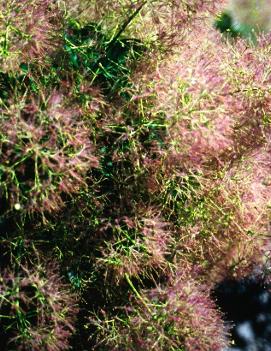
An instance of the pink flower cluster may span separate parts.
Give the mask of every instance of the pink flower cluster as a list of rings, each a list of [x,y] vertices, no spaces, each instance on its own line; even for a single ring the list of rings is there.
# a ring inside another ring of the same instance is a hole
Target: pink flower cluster
[[[129,317],[129,335],[124,328],[122,337],[129,350],[136,351],[149,349],[159,351],[183,348],[188,351],[220,351],[226,347],[228,343],[227,338],[227,331],[221,319],[220,313],[216,310],[213,302],[209,297],[207,288],[198,284],[185,274],[185,268],[168,286],[162,288],[158,287],[142,294],[140,300],[129,309],[126,310]],[[121,350],[121,346],[114,349],[115,350]]]
[[[69,339],[74,331],[73,324],[76,318],[77,311],[75,295],[68,290],[68,286],[64,284],[57,271],[57,266],[51,263],[45,267],[36,265],[35,269],[22,265],[16,274],[11,270],[8,269],[1,272],[0,295],[1,324],[6,325],[8,331],[8,323],[12,323],[12,330],[8,332],[9,338],[8,344],[12,347],[16,347],[17,350],[32,351],[60,351],[69,349]]]
[[[98,166],[98,160],[94,155],[93,147],[89,137],[89,131],[83,121],[79,118],[81,114],[80,109],[76,105],[66,106],[64,96],[55,90],[47,99],[46,108],[42,107],[42,102],[34,99],[22,101],[21,106],[13,105],[1,110],[2,116],[0,127],[2,137],[0,142],[2,171],[1,181],[3,192],[2,196],[7,199],[10,209],[18,204],[23,212],[49,212],[56,211],[64,205],[62,198],[62,193],[71,194],[76,192],[86,184],[85,176],[89,169]]]

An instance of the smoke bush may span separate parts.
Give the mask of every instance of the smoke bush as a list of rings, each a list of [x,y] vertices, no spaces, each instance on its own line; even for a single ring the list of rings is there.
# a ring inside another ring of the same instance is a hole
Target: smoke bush
[[[86,338],[78,348],[103,350],[220,351],[227,346],[227,334],[218,311],[209,297],[209,291],[217,281],[225,277],[243,276],[265,263],[263,258],[270,246],[267,241],[270,198],[270,59],[270,34],[261,35],[255,47],[242,39],[230,40],[212,28],[213,11],[222,7],[225,1],[129,1],[62,1],[65,13],[58,7],[59,2],[34,0],[16,1],[0,2],[0,14],[3,19],[0,25],[1,68],[1,84],[10,88],[7,94],[1,93],[0,124],[0,227],[6,235],[13,235],[8,220],[16,222],[15,214],[48,214],[48,223],[38,223],[39,215],[32,224],[27,215],[16,228],[16,233],[28,238],[40,238],[58,258],[74,287],[82,292],[82,313],[77,336]],[[16,261],[12,269],[3,267],[0,284],[0,311],[3,327],[0,331],[13,347],[19,350],[55,351],[68,349],[68,340],[73,331],[75,308],[70,293],[54,268],[49,265],[37,265],[36,271],[20,261],[21,251],[18,247],[10,256],[1,248],[7,261]],[[85,317],[89,313],[97,316],[90,329]],[[89,337],[98,344],[85,347]],[[69,203],[68,211],[60,211]],[[55,61],[46,59],[55,55]],[[130,296],[130,305],[125,299]]]
[[[189,34],[183,39],[182,50],[166,58],[141,75],[138,69],[133,76],[134,90],[134,101],[145,108],[145,112],[152,121],[163,115],[168,130],[165,139],[166,148],[160,148],[155,160],[145,158],[144,164],[149,171],[150,179],[148,183],[151,193],[163,207],[163,214],[177,225],[180,238],[179,252],[181,257],[183,249],[188,252],[187,257],[198,262],[206,262],[216,270],[228,274],[232,271],[247,272],[255,262],[252,255],[260,259],[263,246],[262,234],[267,232],[269,193],[269,186],[263,185],[269,171],[268,155],[270,134],[270,121],[269,117],[270,105],[270,63],[268,59],[270,48],[270,38],[267,34],[259,38],[258,46],[249,46],[245,40],[237,40],[234,46],[202,20],[191,25]],[[191,176],[199,180],[190,187],[184,179],[191,180]],[[261,162],[256,169],[259,158]],[[189,187],[195,189],[190,192]]]
[[[139,70],[133,78],[137,92],[135,98],[145,101],[149,98],[151,108],[152,118],[159,114],[164,114],[168,124],[168,142],[171,147],[169,154],[170,165],[178,163],[188,170],[201,170],[211,167],[222,167],[231,160],[238,157],[256,145],[263,143],[268,124],[262,116],[267,116],[270,105],[268,90],[270,85],[268,72],[270,65],[266,53],[270,48],[269,41],[262,39],[263,44],[256,48],[247,47],[244,41],[240,40],[233,48],[229,42],[223,41],[220,34],[209,28],[203,21],[195,24],[183,40],[182,50],[171,57],[160,62],[154,74],[140,76]]]

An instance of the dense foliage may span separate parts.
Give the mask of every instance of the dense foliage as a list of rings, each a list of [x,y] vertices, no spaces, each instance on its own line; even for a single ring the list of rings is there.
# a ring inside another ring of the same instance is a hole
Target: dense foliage
[[[271,171],[270,95],[271,87],[271,37],[268,33],[270,18],[258,21],[267,11],[258,11],[254,22],[238,7],[238,2],[199,0],[188,1],[176,0],[115,1],[95,0],[50,1],[44,0],[0,0],[0,238],[1,242],[0,283],[0,326],[1,350],[74,351],[92,350],[221,351],[231,343],[229,327],[223,323],[223,314],[215,304],[212,293],[215,286],[224,279],[243,278],[261,272],[261,281],[269,282]]]

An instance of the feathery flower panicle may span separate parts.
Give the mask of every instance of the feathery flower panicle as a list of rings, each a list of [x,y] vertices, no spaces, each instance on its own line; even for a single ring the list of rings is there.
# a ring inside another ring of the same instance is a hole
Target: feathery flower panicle
[[[202,18],[192,22],[182,41],[182,46],[172,54],[160,61],[156,57],[144,71],[136,70],[131,80],[134,90],[133,102],[144,108],[144,114],[152,121],[160,121],[162,116],[167,129],[163,146],[153,159],[146,157],[143,165],[148,169],[150,177],[148,184],[152,195],[161,206],[163,215],[177,225],[180,239],[177,249],[180,260],[184,258],[198,263],[203,266],[203,261],[208,266],[204,271],[212,281],[222,278],[226,275],[238,275],[247,274],[253,265],[261,263],[263,256],[263,251],[267,249],[266,242],[260,235],[267,233],[269,194],[269,187],[263,184],[269,171],[268,155],[270,134],[270,121],[269,114],[271,106],[270,93],[270,34],[259,36],[258,46],[250,46],[245,39],[238,39],[234,43],[226,40],[208,23],[209,19]],[[194,192],[187,191],[188,185],[184,178],[191,178],[191,175],[199,179],[198,185],[194,184]],[[257,160],[261,159],[261,164],[256,171]]]
[[[245,158],[238,164],[231,168],[225,176],[225,187],[230,190],[234,183],[235,185],[235,191],[238,191],[241,200],[243,205],[242,216],[243,214],[243,223],[244,227],[252,231],[258,231],[264,233],[266,233],[269,214],[268,208],[269,208],[271,199],[270,176],[271,159],[270,150],[270,139],[268,144],[254,150],[250,155]]]
[[[230,189],[223,183],[227,181],[219,177],[210,179],[201,175],[180,176],[165,174],[166,179],[160,180],[159,192],[155,195],[156,201],[160,201],[163,207],[162,213],[174,226],[174,263],[182,268],[184,263],[197,264],[201,271],[197,276],[207,281],[211,285],[215,281],[229,274],[234,275],[249,271],[252,265],[259,261],[258,255],[261,241],[256,239],[242,224],[246,219],[242,216],[243,210],[237,187]]]
[[[131,306],[126,308],[127,320],[123,325],[119,323],[119,337],[112,341],[112,349],[118,351],[128,349],[132,351],[149,350],[163,351],[166,350],[178,350],[183,348],[188,351],[220,351],[226,347],[228,343],[227,338],[227,331],[223,324],[221,317],[209,295],[208,289],[207,289],[186,276],[183,270],[171,283],[164,287],[158,287],[154,289],[141,292],[138,299]]]
[[[172,240],[167,224],[157,217],[151,218],[152,210],[148,210],[149,218],[123,218],[115,226],[110,224],[111,229],[114,235],[111,241],[107,241],[105,246],[102,250],[102,257],[97,259],[97,267],[105,272],[105,279],[113,280],[117,284],[123,281],[126,275],[133,277],[146,276],[151,272],[165,272],[168,267],[166,256],[168,253],[170,243]]]
[[[155,119],[157,115],[164,114],[168,127],[168,145],[172,147],[168,155],[171,164],[178,163],[188,170],[204,170],[221,168],[234,158],[238,158],[256,145],[263,144],[269,125],[263,117],[268,115],[271,100],[268,92],[270,88],[270,63],[266,54],[270,49],[270,42],[262,38],[260,47],[248,47],[244,40],[237,41],[234,48],[229,42],[223,41],[221,35],[207,25],[205,21],[195,22],[183,40],[182,50],[167,58],[157,65],[156,73],[140,74],[138,70],[134,78],[136,94],[146,105],[149,99],[151,118]]]
[[[80,120],[80,109],[75,105],[70,107],[65,105],[64,96],[55,90],[48,98],[44,109],[42,100],[21,100],[20,105],[15,104],[1,110],[1,120],[0,124],[1,138],[1,165],[2,170],[0,179],[1,183],[1,199],[8,203],[8,209],[19,207],[24,212],[49,212],[56,211],[64,205],[61,194],[71,194],[77,192],[85,183],[86,172],[91,168],[98,166],[98,160],[93,154],[93,148],[89,138],[89,132],[83,121]]]
[[[170,232],[168,228],[168,223],[163,222],[158,216],[153,218],[146,218],[142,221],[144,226],[142,230],[144,243],[148,252],[150,257],[149,260],[149,265],[154,268],[158,269],[166,265],[166,255],[169,254],[169,246],[172,242],[172,237]]]
[[[172,49],[176,45],[180,44],[180,40],[189,21],[199,17],[205,16],[205,13],[214,11],[220,1],[215,3],[209,0],[178,1],[174,0],[167,1],[163,0],[152,2],[142,0],[135,2],[131,0],[117,1],[113,3],[107,0],[97,0],[90,2],[83,0],[79,1],[69,1],[68,8],[70,12],[84,22],[88,22],[92,21],[101,23],[104,30],[114,33],[122,26],[133,13],[140,9],[140,15],[134,17],[129,23],[125,29],[124,33],[126,36],[136,38],[145,43],[148,42],[155,46],[166,48],[167,51]]]
[[[0,5],[0,14],[1,18],[0,29],[0,38],[2,38],[0,46],[0,63],[5,71],[17,69],[21,63],[36,63],[40,64],[44,62],[45,57],[57,50],[61,42],[62,14],[56,2],[45,0],[21,0],[15,1],[9,0],[5,1],[1,0]]]
[[[15,274],[13,270],[7,269],[1,272],[0,293],[0,297],[1,323],[7,328],[3,336],[8,338],[8,347],[14,347],[18,350],[31,351],[60,351],[69,349],[69,338],[73,334],[74,330],[73,324],[76,318],[77,311],[75,295],[70,292],[58,274],[56,265],[51,263],[46,266],[36,266],[35,269],[24,266],[20,266],[20,268]]]
[[[238,200],[233,206],[236,226],[235,227],[235,234],[231,235],[231,243],[219,263],[213,270],[217,273],[220,267],[222,271],[227,272],[232,267],[235,276],[243,276],[249,273],[252,268],[258,265],[262,265],[266,263],[266,256],[270,256],[270,242],[269,238],[270,232],[269,222],[270,216],[271,186],[270,179],[270,139],[266,144],[254,150],[226,172],[221,182],[225,198],[231,199],[235,196]],[[222,274],[222,279],[226,276]]]

